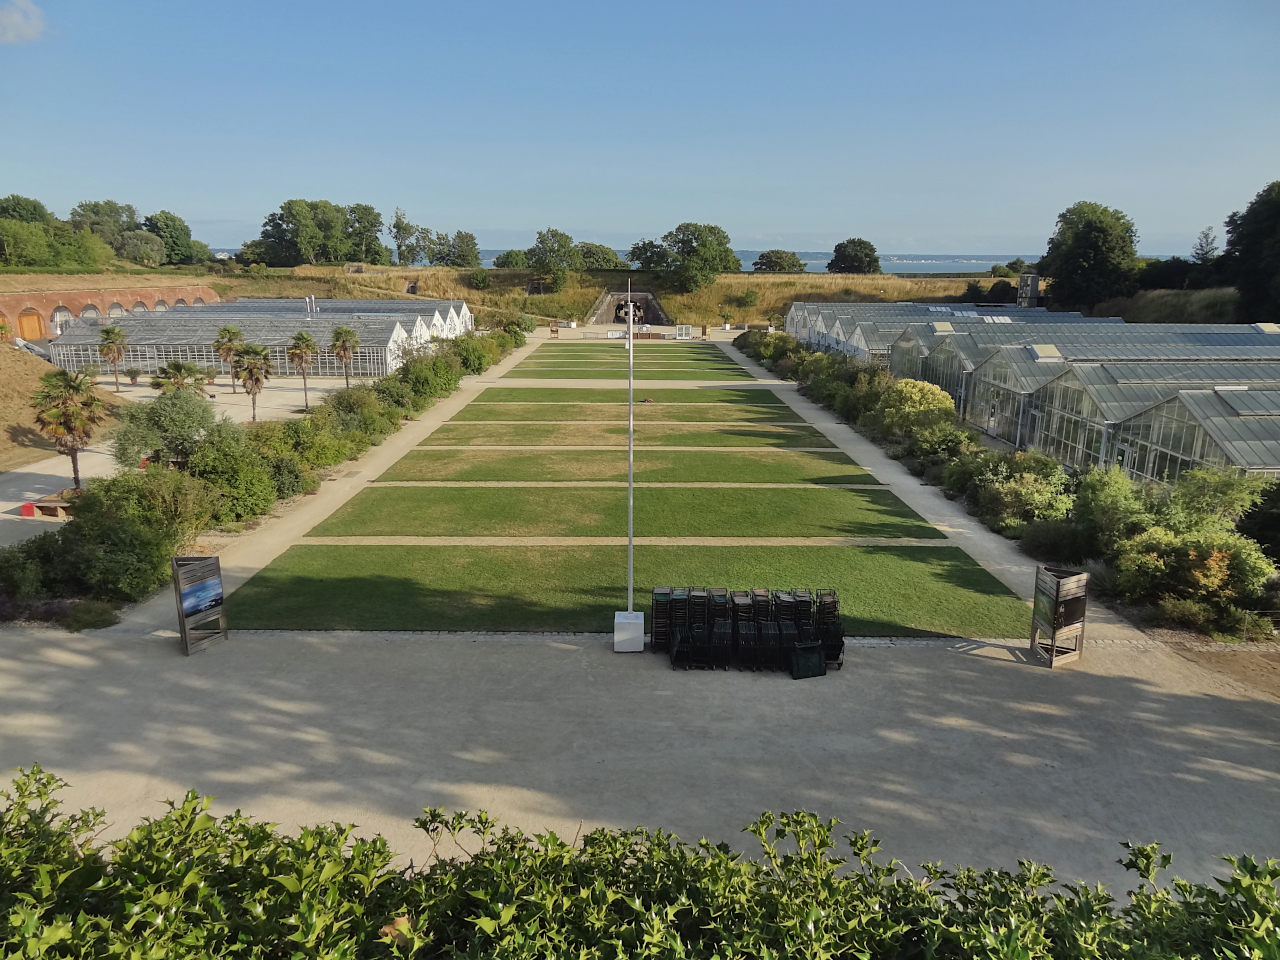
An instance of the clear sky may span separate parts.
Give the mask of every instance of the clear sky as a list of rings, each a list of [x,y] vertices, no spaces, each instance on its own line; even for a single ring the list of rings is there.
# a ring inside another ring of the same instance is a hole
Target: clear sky
[[[0,0],[0,192],[36,196],[62,216],[80,200],[106,198],[180,213],[211,246],[234,246],[258,233],[263,216],[291,196],[372,203],[388,218],[396,206],[435,230],[471,229],[485,248],[528,245],[537,229],[553,224],[580,239],[623,245],[689,220],[723,225],[739,248],[827,249],[848,236],[868,237],[883,252],[1038,253],[1066,205],[1086,199],[1121,208],[1136,221],[1145,254],[1188,253],[1197,232],[1243,206],[1280,172],[1280,8],[1278,0],[1076,0],[1072,2],[743,2],[654,0],[641,4],[555,0],[300,2],[293,0]]]

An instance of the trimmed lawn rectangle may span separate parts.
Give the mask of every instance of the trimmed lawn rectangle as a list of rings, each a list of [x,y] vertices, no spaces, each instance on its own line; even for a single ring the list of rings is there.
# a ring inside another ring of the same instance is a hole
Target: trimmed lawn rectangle
[[[629,398],[627,388],[551,388],[529,387],[490,387],[482,392],[476,402],[493,403],[626,403]],[[659,403],[738,403],[760,405],[784,405],[782,400],[770,389],[755,387],[693,387],[650,389],[636,395],[637,403],[647,397]]]
[[[700,367],[693,369],[675,369],[635,370],[635,380],[675,381],[682,380],[716,381],[747,380],[754,379],[751,373],[740,367],[722,370],[718,369],[708,370]],[[520,364],[503,376],[507,378],[542,379],[627,379],[627,368],[610,369],[588,368],[584,369],[548,368],[522,369]]]
[[[310,536],[342,537],[351,536],[561,536],[565,537],[626,536],[626,490],[622,488],[469,487],[372,487],[363,490],[310,532]],[[637,489],[635,496],[635,534],[641,537],[837,537],[940,538],[944,535],[920,518],[887,489],[781,488],[761,486],[752,488],[654,487]]]
[[[565,480],[624,481],[627,475],[625,450],[598,450],[566,451],[544,450],[430,450],[420,448],[409,452],[378,479],[385,481],[554,481]],[[663,451],[640,449],[636,454],[636,482],[843,483],[877,483],[875,478],[842,453],[765,449],[750,452],[705,450]]]
[[[625,403],[605,404],[553,404],[479,403],[474,401],[452,418],[452,422],[520,421],[627,421],[629,409]],[[637,398],[635,417],[637,421],[726,422],[778,422],[803,423],[802,418],[788,407],[776,404],[760,405],[716,403],[695,404],[681,403],[672,404],[644,403]]]
[[[231,629],[477,630],[610,631],[614,612],[625,604],[625,547],[511,547],[299,546],[288,550],[228,598],[227,609]],[[637,609],[648,610],[652,585],[698,583],[736,588],[835,587],[840,593],[846,633],[851,635],[904,636],[1021,637],[1029,627],[1030,609],[956,547],[762,547],[749,550],[726,547],[641,547],[636,548]]]
[[[468,445],[627,446],[627,428],[625,424],[593,423],[568,424],[549,422],[508,424],[449,422],[440,426],[423,441],[423,446]],[[656,446],[763,447],[800,447],[833,448],[834,444],[813,427],[778,424],[749,424],[735,425],[699,424],[665,425],[642,423],[636,427],[636,445]]]

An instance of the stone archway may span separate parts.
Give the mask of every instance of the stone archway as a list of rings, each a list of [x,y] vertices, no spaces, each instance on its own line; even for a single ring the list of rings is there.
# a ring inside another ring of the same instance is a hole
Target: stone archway
[[[60,336],[70,325],[74,320],[74,315],[69,308],[63,305],[59,305],[51,311],[49,319],[50,336]]]
[[[10,324],[7,315],[2,311],[0,311],[0,327],[5,328],[0,333],[0,340],[3,340],[14,335],[16,332]]]
[[[95,321],[100,322],[102,319],[102,315],[98,308],[92,304],[86,304],[83,308],[80,314],[80,319],[86,321]]]
[[[113,302],[108,309],[108,317],[111,319],[115,319],[124,316],[127,312],[125,307],[120,302]]]
[[[145,302],[139,300],[134,303],[130,310],[131,313],[149,312],[149,309]]]
[[[155,312],[166,312],[169,308],[167,302],[162,299],[157,299],[152,306],[152,310]]]
[[[183,298],[179,298],[175,300],[174,305],[175,308],[180,307],[187,307],[188,305],[187,301]]]
[[[205,306],[205,301],[201,297],[197,296],[192,300],[192,305],[197,307],[201,307]]]
[[[35,308],[28,307],[20,311],[17,317],[15,335],[26,340],[39,340],[45,338],[46,330],[44,318]]]

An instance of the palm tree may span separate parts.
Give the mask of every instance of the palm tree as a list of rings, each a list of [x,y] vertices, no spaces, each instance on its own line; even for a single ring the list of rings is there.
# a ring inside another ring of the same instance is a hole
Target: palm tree
[[[293,337],[286,350],[287,358],[290,364],[300,371],[303,379],[304,389],[304,408],[309,410],[307,375],[309,369],[313,364],[315,357],[318,352],[318,345],[312,336],[305,332],[298,332]]]
[[[239,376],[243,380],[245,393],[250,396],[252,405],[252,420],[256,422],[256,403],[257,397],[274,371],[269,350],[266,346],[254,344],[244,344],[236,352],[236,364],[239,370]]]
[[[75,488],[79,490],[81,486],[78,458],[79,452],[88,446],[94,428],[106,418],[106,405],[95,392],[92,378],[82,373],[59,370],[41,376],[41,388],[33,395],[30,406],[34,409],[36,425],[54,444],[58,452],[71,458]]]
[[[151,388],[167,394],[186,389],[201,391],[209,379],[205,369],[192,362],[175,360],[159,366],[156,374],[150,381]]]
[[[121,393],[119,377],[119,365],[124,359],[127,349],[127,337],[123,328],[114,325],[103,327],[100,332],[100,343],[98,349],[105,362],[112,366],[115,377],[116,392]]]
[[[235,393],[235,385],[237,377],[236,362],[237,351],[244,342],[242,331],[236,326],[229,325],[221,328],[218,332],[212,344],[214,349],[222,360],[229,365],[231,378],[232,392]]]
[[[353,357],[360,344],[359,336],[352,328],[345,326],[339,326],[333,330],[330,350],[343,363],[347,389],[350,387],[350,374]]]

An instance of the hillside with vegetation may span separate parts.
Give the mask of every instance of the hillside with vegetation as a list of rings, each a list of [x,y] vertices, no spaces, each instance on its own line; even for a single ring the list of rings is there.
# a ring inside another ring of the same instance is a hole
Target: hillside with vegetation
[[[55,455],[54,445],[36,429],[34,413],[30,405],[32,397],[40,387],[40,377],[57,369],[54,365],[8,344],[0,343],[0,418],[5,425],[0,438],[0,471],[11,470]],[[101,429],[107,432],[114,427],[118,410],[126,401],[104,388],[99,388],[98,395],[108,404],[109,420]]]

